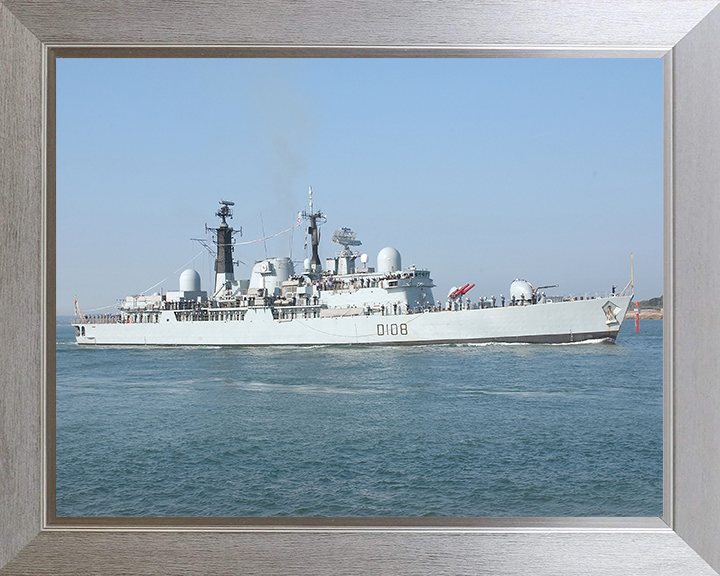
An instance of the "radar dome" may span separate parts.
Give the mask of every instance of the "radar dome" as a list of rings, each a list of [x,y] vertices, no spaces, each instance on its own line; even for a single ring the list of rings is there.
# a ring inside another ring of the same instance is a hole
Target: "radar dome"
[[[386,274],[402,270],[400,253],[394,248],[390,247],[385,247],[378,253],[377,260],[377,273]]]
[[[517,279],[513,281],[510,287],[510,294],[511,298],[514,296],[516,300],[520,300],[524,298],[525,301],[531,301],[533,293],[533,288],[531,284],[525,280]]]
[[[186,269],[181,274],[179,280],[179,290],[182,292],[197,292],[201,291],[201,278],[197,271],[190,269]]]

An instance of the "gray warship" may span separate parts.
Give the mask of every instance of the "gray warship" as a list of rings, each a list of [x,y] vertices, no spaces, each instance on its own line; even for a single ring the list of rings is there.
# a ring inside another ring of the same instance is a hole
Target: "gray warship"
[[[634,295],[633,275],[623,290],[600,297],[547,296],[543,290],[554,286],[536,287],[521,278],[511,282],[508,300],[482,299],[472,303],[467,295],[474,284],[452,289],[445,302],[435,301],[430,271],[412,266],[403,269],[399,250],[386,246],[377,255],[375,268],[368,266],[368,257],[357,250],[361,243],[350,228],[339,228],[331,237],[340,249],[322,265],[319,254],[319,225],[327,221],[323,212],[314,210],[311,188],[309,206],[297,219],[306,222],[312,250],[299,271],[289,257],[266,258],[255,263],[248,279],[235,279],[233,229],[227,221],[232,218],[234,202],[222,200],[216,214],[221,224],[213,229],[215,248],[215,284],[212,293],[202,290],[200,274],[191,268],[180,273],[178,290],[148,295],[129,296],[119,302],[117,313],[87,317],[78,311],[72,323],[75,327],[77,344],[86,345],[248,346],[403,345],[447,344],[615,342]]]

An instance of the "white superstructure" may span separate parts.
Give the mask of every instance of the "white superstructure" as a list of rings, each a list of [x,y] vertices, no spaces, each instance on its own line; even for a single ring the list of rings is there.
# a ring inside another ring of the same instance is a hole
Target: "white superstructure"
[[[527,281],[518,279],[511,283],[509,301],[485,300],[472,303],[462,298],[475,284],[452,290],[446,306],[435,302],[430,271],[413,267],[403,268],[399,250],[386,246],[377,254],[376,267],[368,267],[368,256],[354,249],[362,244],[350,228],[342,228],[333,234],[333,241],[343,247],[335,256],[326,258],[324,271],[319,258],[318,225],[326,220],[322,212],[313,212],[311,195],[310,211],[300,215],[309,221],[308,232],[312,240],[312,257],[305,260],[298,272],[290,258],[267,258],[254,265],[249,279],[234,279],[232,229],[227,223],[233,202],[223,201],[217,214],[222,221],[216,232],[215,286],[212,295],[201,289],[200,276],[191,268],[180,275],[179,290],[148,296],[129,296],[118,305],[119,314],[75,318],[76,339],[79,344],[148,345],[223,345],[238,346],[281,345],[400,345],[502,342],[555,343],[595,340],[614,341],[633,297],[633,279],[622,292],[604,297],[566,298],[546,295]]]

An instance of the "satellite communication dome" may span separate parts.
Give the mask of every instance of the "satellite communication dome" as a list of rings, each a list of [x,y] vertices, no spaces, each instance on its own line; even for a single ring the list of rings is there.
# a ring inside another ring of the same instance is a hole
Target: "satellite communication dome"
[[[513,281],[510,287],[510,295],[511,299],[514,296],[516,300],[524,299],[526,301],[531,301],[533,293],[533,288],[531,284],[525,280],[517,279]]]
[[[366,253],[362,253],[364,254],[361,254],[360,259],[364,266],[365,265],[366,265],[368,261],[368,256]]]
[[[182,292],[197,292],[201,291],[201,278],[197,271],[193,269],[186,269],[181,274],[179,280],[179,290]]]
[[[402,270],[400,253],[394,248],[390,247],[385,247],[378,253],[377,260],[377,272],[383,274],[391,273]]]
[[[311,260],[310,258],[306,258],[303,263],[305,272],[309,272],[311,269]]]

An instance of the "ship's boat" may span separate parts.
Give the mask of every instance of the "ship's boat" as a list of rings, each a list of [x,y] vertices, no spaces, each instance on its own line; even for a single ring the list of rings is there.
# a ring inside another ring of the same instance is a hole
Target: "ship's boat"
[[[445,303],[435,302],[430,271],[412,266],[403,269],[401,254],[389,246],[379,251],[375,267],[368,266],[368,257],[355,249],[362,244],[350,228],[337,229],[331,238],[341,249],[321,265],[318,226],[327,220],[321,211],[314,211],[310,189],[310,209],[298,215],[307,222],[313,254],[302,263],[302,270],[296,270],[292,259],[284,257],[268,258],[254,264],[249,279],[235,279],[233,255],[233,229],[226,221],[232,217],[233,202],[222,200],[216,214],[222,222],[213,230],[215,241],[215,285],[212,293],[202,290],[200,274],[189,268],[180,275],[178,290],[161,294],[129,296],[120,302],[117,314],[94,316],[77,315],[73,320],[78,344],[109,345],[259,346],[358,345],[405,345],[508,342],[513,343],[565,343],[591,341],[614,342],[633,297],[633,278],[622,291],[601,297],[567,297],[546,295],[544,290],[555,286],[536,287],[521,278],[512,282],[508,298],[471,300],[466,296],[475,284],[452,289]]]

